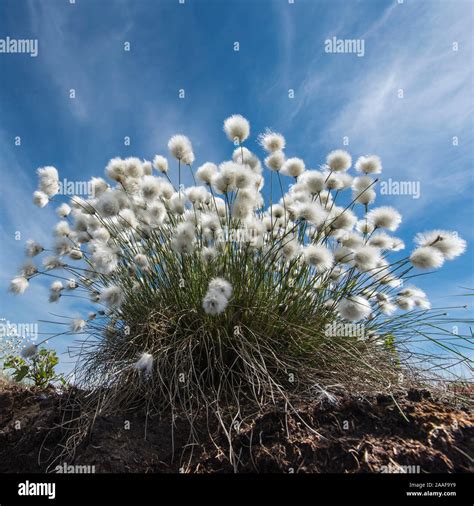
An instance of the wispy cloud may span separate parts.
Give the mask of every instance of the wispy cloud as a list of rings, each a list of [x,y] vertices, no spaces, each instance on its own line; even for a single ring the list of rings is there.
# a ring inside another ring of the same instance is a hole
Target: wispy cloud
[[[107,70],[108,78],[103,84],[105,90],[100,95],[111,101],[114,97],[119,104],[123,97],[119,84],[120,78],[120,56],[123,52],[123,45],[134,25],[130,13],[128,2],[120,2],[120,14],[121,22],[115,24],[113,29],[90,31],[85,38],[77,29],[78,25],[83,22],[80,4],[41,2],[27,0],[28,14],[27,19],[31,26],[31,30],[39,40],[40,49],[39,62],[44,75],[54,87],[58,102],[66,105],[77,122],[97,121],[97,111],[98,97],[94,73]],[[74,90],[75,98],[70,98],[70,90]]]
[[[350,21],[342,12],[340,18],[346,23],[345,28],[335,23],[332,34],[365,39],[365,57],[356,59],[353,55],[323,54],[323,39],[300,70],[300,46],[284,32],[281,36],[285,57],[284,72],[288,75],[292,69],[296,80],[303,74],[291,107],[283,102],[281,109],[290,124],[298,130],[300,137],[312,140],[311,156],[340,145],[344,136],[349,139],[348,149],[356,155],[375,152],[382,156],[385,169],[384,176],[402,180],[419,180],[422,187],[422,198],[411,202],[405,213],[408,219],[427,209],[436,197],[445,207],[462,196],[467,199],[472,189],[472,152],[474,148],[472,135],[473,99],[472,40],[467,36],[473,25],[472,9],[465,3],[442,2],[394,3],[373,18],[368,18],[364,31],[353,20],[360,20],[365,13],[363,2],[359,15],[349,6],[341,10],[351,12]],[[280,9],[281,24],[289,30],[296,22],[289,9]],[[319,31],[328,34],[333,17]],[[459,146],[452,145],[455,135],[459,140]],[[453,50],[456,41],[459,51]]]

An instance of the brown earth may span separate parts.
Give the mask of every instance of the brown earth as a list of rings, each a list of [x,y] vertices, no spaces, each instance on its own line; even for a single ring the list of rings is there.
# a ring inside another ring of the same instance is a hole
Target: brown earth
[[[239,470],[243,472],[292,472],[296,473],[329,472],[344,473],[367,472],[401,472],[400,466],[419,466],[419,472],[472,472],[474,468],[474,417],[466,408],[456,407],[432,398],[429,392],[422,390],[411,390],[395,404],[391,397],[381,395],[367,399],[341,395],[336,404],[327,401],[302,404],[286,414],[283,408],[274,408],[241,425],[234,437],[234,450],[240,461]],[[98,417],[90,434],[79,446],[73,456],[62,457],[66,464],[95,466],[95,472],[186,472],[210,473],[234,471],[226,456],[228,444],[222,432],[214,431],[213,443],[209,437],[199,445],[187,445],[189,432],[186,424],[178,420],[174,429],[174,459],[170,421],[148,417],[145,440],[145,415],[118,415]],[[65,406],[65,397],[52,389],[46,390],[9,385],[0,385],[0,472],[43,472],[48,469],[48,460],[64,441],[65,431],[60,427],[62,419],[60,406]],[[58,461],[49,467],[53,472]]]

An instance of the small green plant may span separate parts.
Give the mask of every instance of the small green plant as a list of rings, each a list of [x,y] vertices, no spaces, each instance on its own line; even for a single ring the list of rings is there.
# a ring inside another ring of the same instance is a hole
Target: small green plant
[[[55,351],[42,348],[33,357],[26,359],[20,356],[10,355],[6,357],[3,366],[4,370],[9,369],[13,370],[12,377],[15,381],[19,382],[23,380],[30,380],[35,386],[44,387],[55,381],[59,381],[63,385],[65,382],[63,376],[55,373],[55,368],[59,361]]]

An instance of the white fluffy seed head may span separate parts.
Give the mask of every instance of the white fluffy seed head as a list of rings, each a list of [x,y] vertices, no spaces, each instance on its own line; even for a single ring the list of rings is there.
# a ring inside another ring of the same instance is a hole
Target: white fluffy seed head
[[[354,190],[353,193],[352,197],[355,202],[364,205],[368,205],[374,202],[376,198],[376,191],[371,188],[363,190]]]
[[[365,272],[377,268],[381,260],[380,250],[379,249],[369,245],[364,245],[355,249],[354,258],[354,264],[360,271]]]
[[[232,205],[232,216],[237,219],[243,220],[249,217],[255,205],[256,200],[257,196],[256,192],[250,189],[245,189],[239,191]]]
[[[232,295],[232,285],[226,280],[222,278],[216,277],[211,280],[208,287],[208,291],[217,291],[224,295],[225,299],[230,299]]]
[[[423,269],[435,269],[439,268],[443,265],[444,261],[444,257],[442,253],[437,249],[431,246],[423,246],[414,250],[410,256],[410,260],[413,265],[418,268]]]
[[[26,260],[23,264],[20,271],[21,276],[22,276],[28,279],[30,277],[38,272],[38,270],[34,263],[30,260]]]
[[[56,213],[59,217],[64,218],[68,216],[71,212],[71,208],[67,203],[63,203],[56,209]]]
[[[116,286],[110,286],[103,289],[100,294],[100,298],[101,302],[105,303],[109,307],[116,307],[120,306],[123,300],[124,296],[122,291],[120,287]]]
[[[92,192],[92,197],[97,198],[101,196],[108,188],[108,184],[103,178],[93,177],[92,177],[90,181],[90,184]]]
[[[224,121],[224,131],[230,141],[235,142],[241,143],[247,139],[250,133],[250,125],[248,121],[241,115],[237,114],[229,117]]]
[[[363,219],[358,221],[357,222],[355,226],[356,230],[363,234],[369,234],[373,232],[374,228],[374,227],[373,223],[372,223],[367,220]]]
[[[143,167],[143,171],[144,175],[152,175],[153,169],[153,167],[152,162],[148,161],[144,161],[142,165]]]
[[[145,175],[141,180],[141,189],[144,200],[152,200],[156,199],[159,195],[160,191],[160,179],[151,175]]]
[[[398,307],[399,308],[405,311],[408,311],[414,308],[414,303],[413,299],[406,297],[400,296],[395,299],[395,303]]]
[[[71,251],[73,247],[72,243],[66,238],[64,237],[60,237],[55,241],[54,245],[54,249],[55,253],[59,256],[68,255]]]
[[[166,216],[166,208],[162,202],[152,202],[147,208],[148,215],[152,223],[156,225],[162,223]]]
[[[46,270],[51,270],[59,268],[63,266],[63,264],[59,258],[55,256],[49,256],[45,258],[44,258],[42,263]]]
[[[200,181],[208,185],[211,185],[212,177],[216,174],[218,170],[215,164],[210,162],[206,162],[198,168],[196,174],[196,178]]]
[[[388,316],[389,316],[395,313],[397,309],[396,305],[390,302],[381,302],[379,305],[380,311],[384,314]]]
[[[162,173],[167,173],[168,171],[168,161],[164,156],[160,155],[156,155],[153,160],[153,167],[157,170]]]
[[[334,173],[328,172],[330,173],[323,173],[325,183],[325,187],[329,190],[340,190],[344,188],[344,181],[341,176],[342,174],[338,173]]]
[[[211,235],[218,231],[221,226],[219,219],[217,215],[213,213],[203,213],[201,216],[201,227],[205,233],[211,232]]]
[[[190,242],[195,240],[195,231],[196,231],[195,227],[192,223],[188,222],[183,222],[179,224],[178,224],[176,228],[175,234],[178,239],[181,239],[186,241],[190,241]]]
[[[304,161],[297,157],[293,157],[286,160],[281,170],[282,174],[296,178],[300,176],[305,170],[305,166]]]
[[[377,228],[385,228],[391,231],[395,231],[398,227],[402,220],[402,216],[397,210],[392,207],[386,206],[382,206],[374,209],[368,212],[366,216],[368,220],[372,222]]]
[[[37,173],[39,180],[39,190],[47,195],[51,197],[57,194],[59,190],[59,180],[57,168],[50,166],[37,169]]]
[[[209,247],[204,247],[201,252],[201,256],[203,260],[206,264],[211,262],[217,258],[217,252],[215,248]]]
[[[138,254],[134,256],[134,261],[135,263],[140,269],[145,271],[150,269],[150,265],[149,258],[148,256],[142,253],[138,253]]]
[[[398,292],[399,295],[407,297],[411,297],[426,298],[426,294],[424,291],[417,287],[413,286],[407,286]]]
[[[423,310],[427,310],[431,309],[431,303],[425,298],[421,297],[415,297],[413,299],[415,306]]]
[[[136,228],[137,224],[137,221],[136,216],[133,210],[131,209],[126,208],[121,210],[118,215],[118,223],[125,229],[131,229]]]
[[[260,162],[258,158],[247,148],[242,146],[238,146],[233,152],[232,156],[232,160],[237,163],[245,165],[248,165],[251,170],[256,173],[260,173],[261,171]]]
[[[457,232],[442,230],[435,230],[427,232],[419,233],[415,236],[414,243],[420,246],[429,246],[435,248],[442,253],[445,259],[451,260],[464,253],[466,249],[466,241],[458,236]]]
[[[120,209],[120,203],[117,193],[113,191],[107,191],[100,197],[97,203],[97,206],[99,210],[104,217],[110,217],[115,216],[119,213]]]
[[[361,172],[365,174],[377,174],[382,172],[382,166],[380,158],[376,155],[370,155],[368,156],[363,156],[359,157],[357,161],[355,166],[357,171]]]
[[[194,186],[186,188],[185,193],[188,200],[194,205],[202,204],[209,201],[209,194],[205,187],[201,186]]]
[[[86,321],[84,319],[78,318],[76,319],[74,319],[71,323],[71,331],[74,332],[80,332],[84,329],[86,325]]]
[[[267,153],[273,153],[278,151],[282,151],[285,147],[285,138],[280,134],[267,129],[263,134],[260,134],[258,139],[260,144]]]
[[[105,168],[105,172],[107,176],[111,179],[115,181],[120,181],[124,178],[125,174],[125,164],[123,159],[117,157],[110,160]]]
[[[352,261],[354,257],[354,253],[353,250],[347,247],[342,246],[342,247],[337,248],[334,253],[334,258],[336,262],[341,263],[348,263]]]
[[[316,226],[321,225],[326,219],[328,214],[326,210],[319,205],[318,203],[314,202],[298,202],[291,205],[288,209],[291,219],[295,220],[299,219],[303,219]]]
[[[243,165],[239,165],[235,172],[235,185],[237,189],[243,189],[248,187],[252,185],[255,181],[255,176],[248,166]]]
[[[348,248],[355,248],[361,246],[363,242],[363,237],[361,237],[358,233],[351,231],[344,231],[343,236],[342,234],[338,241],[344,246]]]
[[[269,210],[268,213],[274,218],[279,219],[284,217],[285,215],[285,207],[279,204],[273,204]]]
[[[332,228],[337,229],[342,229],[349,230],[353,227],[357,220],[357,218],[353,212],[349,209],[340,207],[334,207],[329,215],[327,222]]]
[[[326,162],[330,170],[334,172],[340,172],[345,171],[349,169],[352,163],[352,159],[349,153],[346,151],[338,149],[331,152],[327,155]]]
[[[307,245],[303,250],[303,256],[306,263],[315,267],[319,272],[323,272],[331,268],[334,262],[334,259],[332,253],[326,247],[317,245]]]
[[[73,278],[72,278],[67,281],[67,286],[65,287],[69,290],[73,290],[77,288],[78,286],[78,285],[77,281]]]
[[[338,304],[338,309],[341,316],[345,319],[351,321],[359,321],[364,318],[370,315],[371,311],[371,307],[369,301],[363,297],[359,296],[351,296],[341,300]]]
[[[107,242],[110,238],[110,234],[106,227],[100,227],[90,232],[92,236],[96,241],[105,242]]]
[[[305,171],[298,179],[298,183],[301,183],[307,190],[311,194],[315,195],[323,191],[325,187],[325,177],[322,172],[311,170],[309,171]]]
[[[361,204],[366,205],[370,204],[374,202],[376,198],[375,185],[375,180],[368,176],[361,176],[353,179],[352,184],[353,193],[352,197],[355,202]]]
[[[208,291],[205,296],[202,304],[203,308],[206,313],[214,316],[220,314],[225,311],[228,304],[228,299],[219,291]]]
[[[118,264],[118,260],[117,256],[114,251],[110,248],[100,243],[92,255],[90,260],[96,271],[103,274],[110,274],[117,268]]]
[[[283,152],[284,151],[275,151],[265,158],[265,164],[269,169],[273,171],[278,172],[281,170],[285,163],[285,156]]]
[[[166,200],[169,200],[175,194],[174,189],[171,183],[165,180],[160,178],[159,182],[160,188],[160,197],[162,197]]]
[[[56,224],[54,228],[54,232],[56,236],[63,237],[68,237],[71,233],[71,232],[68,221],[62,220]]]
[[[45,207],[48,204],[49,200],[48,195],[41,191],[35,191],[33,194],[33,203],[37,206],[41,208]]]
[[[184,194],[184,193],[175,192],[169,200],[169,210],[173,213],[181,215],[184,214],[185,210],[185,206],[186,198]]]
[[[145,352],[140,355],[140,356],[137,361],[133,364],[133,367],[137,370],[148,376],[152,373],[153,365],[153,356],[150,354]]]
[[[280,252],[282,257],[285,261],[289,261],[296,257],[300,250],[300,243],[296,238],[292,237],[291,239],[286,238],[283,240]]]
[[[183,159],[188,152],[192,152],[192,146],[190,141],[187,136],[181,135],[173,135],[168,142],[168,148],[173,157],[179,160]]]
[[[405,243],[400,239],[396,237],[392,237],[392,244],[390,250],[393,251],[399,251],[404,249],[405,247]]]
[[[369,245],[384,250],[390,250],[392,246],[393,242],[393,239],[388,235],[383,232],[380,232],[376,234],[372,236],[371,236],[368,242]]]
[[[193,164],[195,160],[195,156],[193,151],[191,150],[189,150],[185,152],[181,160],[182,163],[186,165],[191,165]]]
[[[127,177],[123,179],[122,183],[121,183],[125,191],[129,196],[132,195],[134,196],[138,194],[140,189],[140,185],[141,181],[140,178],[128,177]]]
[[[15,294],[23,294],[28,287],[29,283],[27,279],[23,276],[19,276],[12,279],[10,285],[10,291]]]
[[[61,281],[57,280],[51,284],[50,290],[54,292],[59,292],[63,290],[64,288],[64,287]]]
[[[139,158],[135,157],[129,157],[124,160],[124,173],[126,177],[133,178],[139,178],[143,176],[143,166],[142,162]]]
[[[338,173],[338,178],[342,185],[342,190],[346,189],[351,188],[353,182],[353,178],[350,174],[346,173]]]
[[[375,186],[375,180],[369,176],[357,176],[359,177],[355,177],[352,181],[352,188],[355,190],[360,190],[360,191],[364,190],[368,188],[374,188]]]
[[[32,257],[33,257],[41,253],[44,249],[42,245],[31,239],[30,239],[26,241],[25,251],[27,256]]]
[[[219,167],[220,171],[212,177],[212,184],[215,189],[218,193],[225,193],[237,190],[236,183],[236,173],[241,169],[241,165],[232,161],[226,161],[221,163]]]

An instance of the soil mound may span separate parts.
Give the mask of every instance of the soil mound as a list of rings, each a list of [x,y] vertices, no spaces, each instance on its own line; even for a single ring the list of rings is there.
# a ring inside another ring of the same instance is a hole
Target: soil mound
[[[325,473],[388,472],[473,472],[474,417],[466,408],[456,407],[432,398],[428,391],[412,390],[396,403],[391,397],[381,395],[370,398],[342,396],[335,401],[307,403],[296,406],[296,413],[282,407],[275,407],[235,428],[234,451],[239,463],[239,472]],[[226,456],[228,446],[225,435],[217,430],[199,445],[189,445],[189,428],[178,419],[172,433],[170,421],[140,415],[116,414],[112,416],[98,416],[88,437],[78,447],[74,455],[63,459],[62,465],[93,466],[95,472],[190,472],[201,473],[234,472]],[[61,424],[64,419],[62,408],[71,394],[61,394],[52,389],[41,390],[10,385],[0,385],[0,472],[55,472],[56,461],[52,467],[48,461],[68,436]]]

